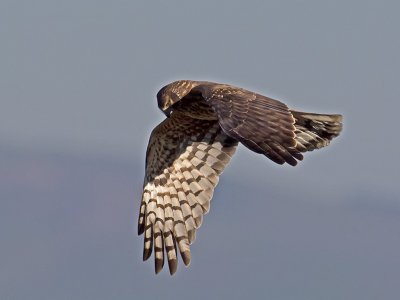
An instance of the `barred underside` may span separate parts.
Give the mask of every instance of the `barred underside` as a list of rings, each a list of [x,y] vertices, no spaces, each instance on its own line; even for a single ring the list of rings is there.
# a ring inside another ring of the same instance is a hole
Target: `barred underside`
[[[146,171],[142,201],[140,210],[138,230],[139,234],[144,233],[144,246],[143,259],[147,260],[154,249],[156,274],[163,268],[165,251],[171,274],[175,273],[177,266],[177,256],[178,248],[185,266],[190,263],[190,244],[194,241],[197,228],[201,225],[203,217],[209,210],[210,204],[214,189],[218,182],[219,176],[230,160],[236,149],[237,142],[223,133],[217,121],[193,119],[178,113],[174,113],[157,127],[156,127],[151,136],[147,152]]]

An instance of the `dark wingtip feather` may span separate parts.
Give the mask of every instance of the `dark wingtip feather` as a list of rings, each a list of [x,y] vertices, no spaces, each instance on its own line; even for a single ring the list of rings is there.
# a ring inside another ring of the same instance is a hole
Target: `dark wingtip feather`
[[[190,262],[191,258],[190,251],[183,251],[185,252],[181,252],[181,256],[183,261],[186,267],[187,266],[191,263]]]
[[[170,259],[172,260],[168,260],[168,263],[170,275],[174,275],[176,273],[177,269],[177,264],[178,266],[177,259]]]
[[[155,273],[157,274],[162,270],[164,263],[164,259],[160,259],[156,258],[155,261]]]
[[[144,226],[145,228],[144,223],[138,223],[138,235],[140,235],[144,233]]]
[[[143,251],[143,261],[144,261],[148,260],[151,255],[152,251],[152,247],[151,247],[148,249],[144,248]]]
[[[140,207],[138,222],[138,235],[140,235],[144,232],[145,228],[145,215],[146,205],[144,201],[142,200]]]
[[[292,166],[296,166],[298,162],[296,162],[298,161],[294,159],[296,158],[294,158],[290,156],[291,157],[287,157],[286,160],[287,163]]]

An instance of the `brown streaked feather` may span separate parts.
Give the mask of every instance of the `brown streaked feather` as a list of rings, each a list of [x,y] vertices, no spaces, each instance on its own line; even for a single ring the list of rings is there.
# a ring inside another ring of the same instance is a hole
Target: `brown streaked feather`
[[[253,151],[259,153],[263,154],[275,162],[279,164],[287,163],[293,166],[297,164],[296,158],[301,157],[289,149],[295,146],[294,119],[287,106],[283,103],[273,99],[239,88],[228,85],[216,84],[203,84],[194,88],[195,91],[200,91],[208,104],[215,110],[218,116],[219,124],[228,135],[236,139]]]
[[[204,120],[194,119],[176,111],[153,130],[147,150],[145,183],[140,211],[138,230],[139,234],[145,232],[144,259],[149,259],[153,247],[155,259],[155,269],[157,273],[163,268],[165,250],[171,274],[175,273],[177,266],[177,258],[176,253],[178,248],[185,266],[190,263],[190,244],[194,241],[196,230],[201,224],[203,214],[207,213],[214,189],[218,182],[218,177],[229,162],[238,143],[224,133],[216,120]]]
[[[170,273],[172,275],[176,272],[177,268],[177,250],[174,238],[173,237],[173,232],[171,231],[164,231],[165,250],[167,255],[167,259],[169,267]]]

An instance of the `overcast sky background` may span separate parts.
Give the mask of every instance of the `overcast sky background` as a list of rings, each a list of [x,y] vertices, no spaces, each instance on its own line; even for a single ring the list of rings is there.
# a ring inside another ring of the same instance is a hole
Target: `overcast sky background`
[[[0,299],[241,299],[245,297],[276,299],[395,299],[400,293],[400,202],[398,117],[400,88],[399,2],[395,1],[103,1],[20,1],[2,0],[0,7]],[[166,270],[155,277],[153,261],[142,263],[142,238],[135,234],[144,166],[145,149],[151,129],[164,118],[157,107],[155,95],[160,87],[176,79],[199,79],[234,84],[282,100],[296,110],[344,114],[344,132],[327,148],[307,155],[297,167],[279,166],[241,147],[222,176],[211,207],[192,247],[192,262],[188,270],[180,264],[177,274],[171,278]]]

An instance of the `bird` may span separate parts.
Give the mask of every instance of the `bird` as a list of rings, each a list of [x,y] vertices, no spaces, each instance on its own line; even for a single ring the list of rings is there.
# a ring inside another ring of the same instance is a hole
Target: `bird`
[[[148,260],[154,250],[155,274],[159,273],[167,260],[171,276],[177,271],[179,252],[184,265],[188,266],[191,259],[190,246],[196,238],[196,230],[201,226],[204,214],[208,213],[214,190],[219,181],[219,177],[232,158],[239,143],[256,153],[262,154],[277,164],[286,164],[296,166],[297,162],[303,160],[303,153],[327,146],[333,138],[337,137],[342,129],[342,116],[338,114],[320,114],[303,112],[289,109],[287,105],[279,101],[248,90],[230,85],[206,81],[177,80],[161,88],[157,94],[158,106],[167,117],[152,130],[146,151],[145,174],[138,223],[138,235],[144,234],[143,261]]]

